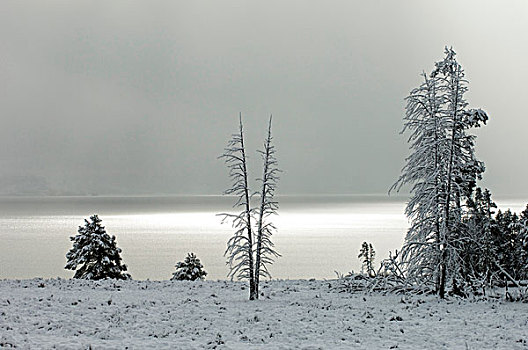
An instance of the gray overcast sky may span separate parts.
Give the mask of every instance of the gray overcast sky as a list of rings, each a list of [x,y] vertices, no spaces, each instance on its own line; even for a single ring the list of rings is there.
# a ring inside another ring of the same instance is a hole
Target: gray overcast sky
[[[2,1],[0,5],[0,178],[21,175],[44,176],[53,187],[100,193],[173,193],[218,194],[229,185],[226,168],[217,158],[237,124],[238,112],[244,113],[253,178],[260,174],[260,161],[255,151],[262,143],[269,114],[274,114],[274,136],[283,173],[279,193],[384,193],[397,177],[408,152],[405,137],[400,136],[405,95],[420,82],[419,72],[431,70],[435,61],[442,59],[444,45],[453,45],[470,81],[467,97],[471,107],[481,107],[490,114],[490,124],[478,133],[477,150],[487,166],[484,183],[497,195],[528,194],[528,164],[526,160],[528,120],[525,107],[528,73],[528,1],[169,1]]]

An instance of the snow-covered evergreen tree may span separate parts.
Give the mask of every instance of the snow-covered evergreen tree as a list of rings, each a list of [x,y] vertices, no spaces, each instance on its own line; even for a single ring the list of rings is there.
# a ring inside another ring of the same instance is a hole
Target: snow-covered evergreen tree
[[[523,274],[523,279],[528,279],[528,204],[523,212],[521,212],[519,222],[520,230],[519,239],[520,237],[521,246],[519,255],[520,257]]]
[[[510,210],[503,211],[499,210],[493,217],[495,204],[491,199],[491,192],[477,188],[472,196],[466,202],[467,211],[463,219],[463,234],[460,239],[455,245],[460,259],[463,263],[461,270],[462,281],[470,285],[474,291],[479,288],[484,292],[486,288],[504,284],[505,279],[511,283],[528,278],[528,256],[527,233],[526,228],[528,209],[518,215]]]
[[[406,209],[406,214],[411,220],[411,227],[408,232],[401,256],[408,275],[415,283],[435,285],[440,296],[444,297],[447,279],[453,277],[458,273],[460,265],[455,243],[459,241],[461,233],[462,203],[471,192],[484,169],[484,164],[476,159],[474,151],[474,136],[466,133],[468,129],[479,126],[487,121],[487,114],[481,110],[468,110],[464,97],[467,87],[463,69],[456,59],[456,52],[446,47],[444,60],[436,63],[435,68],[429,77],[423,74],[424,81],[419,88],[412,90],[408,98],[403,132],[410,132],[409,142],[412,151],[399,179],[391,189],[399,190],[403,185],[411,184],[411,198]]]
[[[195,254],[191,252],[187,256],[183,262],[179,262],[175,265],[176,269],[172,276],[171,280],[186,280],[191,281],[200,280],[204,280],[207,273],[203,268],[203,266],[199,258],[197,258]]]
[[[496,269],[495,264],[498,246],[496,238],[494,234],[496,224],[493,216],[496,205],[492,200],[490,191],[488,189],[482,190],[480,187],[475,190],[473,195],[469,197],[466,202],[466,208],[467,212],[463,220],[463,229],[464,235],[458,244],[459,255],[462,262],[461,270],[465,281],[470,284],[473,289],[480,288],[484,288],[491,285],[491,279],[493,274]]]
[[[85,220],[85,226],[79,226],[78,235],[69,238],[73,243],[73,247],[66,255],[67,260],[66,269],[75,270],[74,278],[96,280],[108,278],[115,279],[131,279],[130,275],[123,272],[127,271],[126,265],[122,264],[120,255],[121,249],[117,247],[115,236],[110,236],[101,224],[101,219],[96,215],[92,215],[89,220]]]
[[[522,256],[523,245],[522,232],[519,216],[508,208],[505,212],[499,210],[496,215],[492,229],[494,241],[496,248],[496,255],[494,261],[500,271],[496,271],[501,280],[505,278],[511,278],[515,280],[520,280],[523,276],[523,272],[524,264]]]
[[[464,71],[456,59],[456,54],[453,49],[445,48],[445,58],[441,61],[436,63],[436,67],[431,76],[439,79],[442,92],[444,106],[442,113],[448,120],[447,136],[448,148],[443,164],[445,168],[446,177],[444,182],[445,196],[442,202],[444,213],[444,220],[440,232],[440,243],[439,280],[438,289],[440,297],[444,297],[445,293],[447,277],[455,277],[458,272],[460,263],[453,243],[457,242],[460,238],[460,233],[462,214],[462,203],[484,170],[484,164],[475,157],[474,144],[475,136],[467,134],[468,129],[479,126],[487,121],[488,117],[486,113],[479,109],[467,110],[468,102],[463,98],[468,89]]]

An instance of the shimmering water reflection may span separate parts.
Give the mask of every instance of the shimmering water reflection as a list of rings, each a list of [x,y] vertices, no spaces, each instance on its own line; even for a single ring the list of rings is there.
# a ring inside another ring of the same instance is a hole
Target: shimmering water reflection
[[[174,269],[175,262],[183,259],[187,252],[194,251],[202,261],[209,274],[207,279],[224,279],[228,272],[223,255],[227,241],[233,231],[229,224],[221,224],[221,218],[215,214],[231,210],[233,198],[210,196],[177,197],[74,197],[52,198],[0,198],[0,278],[71,277],[73,273],[64,269],[66,252],[71,248],[70,236],[75,234],[78,226],[83,224],[83,219],[97,212],[109,233],[116,236],[118,244],[123,250],[122,257],[134,279],[169,279]],[[271,269],[274,278],[333,278],[336,270],[342,272],[361,269],[357,256],[361,243],[366,240],[374,245],[379,260],[401,246],[408,224],[403,212],[405,204],[404,199],[379,196],[318,196],[310,197],[289,196],[279,198],[280,206],[279,216],[274,221],[279,230],[274,237],[276,248],[282,255]],[[520,209],[521,204],[514,201]]]

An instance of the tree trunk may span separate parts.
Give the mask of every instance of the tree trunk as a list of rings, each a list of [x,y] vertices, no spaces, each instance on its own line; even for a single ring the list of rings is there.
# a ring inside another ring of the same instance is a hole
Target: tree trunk
[[[450,232],[450,206],[452,191],[452,181],[454,162],[455,145],[457,129],[457,116],[458,94],[458,83],[455,92],[455,99],[453,103],[452,117],[453,119],[453,126],[451,138],[450,155],[448,167],[445,210],[445,226],[442,239],[441,249],[442,249],[440,265],[440,278],[439,295],[442,299],[445,297],[446,277],[447,272],[446,269],[448,233]],[[453,86],[453,77],[451,83]]]
[[[255,294],[257,300],[258,298],[261,261],[263,228],[264,214],[265,209],[268,186],[268,176],[270,156],[271,136],[271,128],[272,118],[270,117],[268,130],[268,134],[265,145],[264,156],[263,176],[262,181],[261,200],[260,207],[258,224],[257,239],[255,270]]]
[[[268,156],[268,148],[266,147],[265,163],[264,166],[263,183],[261,197],[261,202],[259,216],[258,227],[257,238],[255,270],[255,293],[256,299],[258,299],[258,295],[260,272],[261,259],[262,241],[262,235],[264,210],[266,197],[266,176],[268,168],[267,160]]]
[[[250,292],[249,299],[251,300],[258,299],[258,293],[255,292],[254,261],[253,260],[253,233],[251,227],[251,219],[250,200],[248,180],[248,175],[243,134],[243,127],[242,123],[241,114],[240,115],[240,134],[241,144],[242,162],[244,178],[244,183],[245,187],[244,189],[247,226],[247,230],[249,250],[248,254],[249,272],[249,282]]]

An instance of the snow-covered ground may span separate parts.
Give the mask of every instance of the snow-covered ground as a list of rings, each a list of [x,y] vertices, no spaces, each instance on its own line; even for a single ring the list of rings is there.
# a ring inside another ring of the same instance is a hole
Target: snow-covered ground
[[[433,296],[412,296],[338,293],[332,287],[336,282],[298,280],[264,282],[261,287],[263,295],[259,301],[247,301],[248,291],[244,283],[220,281],[189,282],[153,281],[113,281],[47,280],[0,280],[0,347],[78,349],[82,348],[113,349],[310,349],[528,349],[528,304],[499,301],[481,301],[453,299],[442,301]]]

